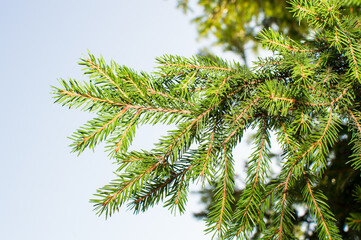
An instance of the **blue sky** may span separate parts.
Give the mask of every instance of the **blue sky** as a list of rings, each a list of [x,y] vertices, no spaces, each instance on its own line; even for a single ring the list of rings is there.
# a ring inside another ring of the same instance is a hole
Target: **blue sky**
[[[175,217],[165,209],[157,207],[146,213],[134,216],[131,212],[124,209],[118,214],[107,220],[96,215],[89,200],[98,188],[112,180],[115,168],[104,152],[102,146],[98,147],[95,152],[87,151],[79,157],[70,153],[68,136],[88,119],[90,115],[73,109],[69,110],[53,103],[50,85],[57,85],[58,78],[86,80],[77,64],[80,58],[89,51],[97,56],[102,54],[106,60],[112,59],[119,63],[138,70],[150,71],[155,65],[153,59],[166,53],[187,56],[195,54],[202,44],[196,42],[197,34],[195,26],[190,24],[190,18],[175,8],[176,4],[175,0],[138,0],[134,1],[116,0],[64,0],[60,1],[38,0],[24,1],[3,1],[0,11],[0,26],[1,32],[0,45],[1,101],[2,115],[0,119],[0,157],[1,163],[0,174],[1,204],[0,225],[0,239],[12,240],[19,239],[51,239],[57,240],[88,239],[210,239],[210,236],[203,236],[204,222],[193,219],[192,214],[199,206],[197,197],[191,197],[188,211],[185,215]],[[157,129],[144,128],[139,132],[135,147],[148,148],[158,135]]]

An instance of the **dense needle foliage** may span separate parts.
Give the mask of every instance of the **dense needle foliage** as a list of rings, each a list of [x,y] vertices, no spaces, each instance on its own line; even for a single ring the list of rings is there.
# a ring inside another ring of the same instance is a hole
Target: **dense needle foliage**
[[[173,211],[183,212],[186,206],[189,184],[198,182],[214,184],[213,203],[207,218],[208,231],[223,239],[244,238],[251,236],[257,230],[263,239],[294,239],[295,204],[303,204],[314,218],[319,239],[341,239],[336,223],[337,219],[333,214],[321,189],[315,187],[329,167],[332,150],[345,126],[352,137],[348,164],[357,171],[361,166],[361,134],[359,97],[361,77],[360,23],[357,17],[343,15],[340,9],[342,1],[330,0],[293,0],[291,12],[301,21],[305,21],[313,30],[312,38],[296,41],[270,29],[263,30],[259,36],[263,45],[274,52],[274,58],[260,59],[250,70],[237,63],[231,63],[218,58],[166,56],[157,59],[159,66],[155,74],[139,73],[113,62],[108,65],[102,58],[98,59],[91,55],[81,61],[91,82],[81,83],[75,80],[61,81],[61,88],[54,88],[55,100],[63,105],[97,113],[97,117],[91,120],[72,135],[73,150],[80,153],[86,149],[95,147],[100,141],[106,141],[109,154],[119,164],[116,179],[99,190],[93,202],[99,214],[112,215],[125,203],[137,213],[161,202]],[[234,149],[241,140],[245,131],[251,128],[255,129],[254,150],[248,161],[246,185],[236,204],[234,194],[235,184]],[[171,124],[177,127],[160,139],[151,151],[127,151],[132,142],[137,127],[143,124]],[[281,171],[277,177],[269,177],[271,165],[270,140],[271,131],[276,133],[278,143],[282,146]],[[348,217],[348,227],[357,230],[361,229],[360,213],[356,212]],[[360,201],[360,188],[355,186],[354,195],[356,200]]]

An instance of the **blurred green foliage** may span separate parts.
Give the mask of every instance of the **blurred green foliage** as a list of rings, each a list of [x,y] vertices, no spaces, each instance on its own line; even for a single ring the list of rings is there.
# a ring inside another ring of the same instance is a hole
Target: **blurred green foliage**
[[[293,39],[298,40],[306,38],[311,33],[310,28],[307,23],[298,21],[289,10],[290,6],[289,1],[283,0],[198,0],[197,4],[202,10],[201,14],[192,20],[197,26],[200,38],[208,37],[210,35],[216,38],[216,44],[222,46],[225,51],[230,51],[240,56],[245,63],[247,63],[246,44],[256,52],[260,45],[257,36],[263,29],[268,28],[281,32]],[[344,14],[351,15],[359,15],[361,11],[361,0],[345,0],[342,4]],[[178,0],[178,7],[182,9],[185,13],[192,10],[190,4],[190,0]]]

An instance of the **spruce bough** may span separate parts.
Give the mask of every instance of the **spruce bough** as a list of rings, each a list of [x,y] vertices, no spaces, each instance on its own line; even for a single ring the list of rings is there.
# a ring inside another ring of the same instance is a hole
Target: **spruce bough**
[[[258,60],[250,70],[235,62],[231,63],[220,58],[165,56],[157,59],[159,66],[153,74],[139,73],[113,62],[108,65],[102,58],[97,59],[92,55],[81,61],[91,82],[81,83],[75,80],[61,81],[61,88],[54,87],[54,96],[57,102],[64,105],[96,113],[96,117],[75,132],[72,137],[74,151],[80,153],[88,148],[94,148],[99,142],[106,141],[107,149],[118,165],[116,179],[97,191],[96,198],[91,200],[99,214],[110,216],[126,203],[137,213],[161,202],[172,211],[184,212],[190,183],[215,183],[214,202],[207,218],[207,231],[223,239],[243,239],[251,236],[256,228],[262,231],[262,239],[294,239],[293,223],[296,194],[301,194],[303,205],[314,217],[319,239],[341,239],[336,223],[336,219],[327,203],[327,197],[315,187],[332,157],[332,148],[339,140],[341,131],[346,125],[351,135],[352,152],[347,163],[357,170],[361,169],[361,110],[359,105],[361,74],[360,21],[355,17],[342,15],[341,2],[334,0],[293,0],[291,10],[300,21],[306,21],[314,30],[313,38],[296,41],[270,29],[263,30],[259,37],[264,45],[275,53],[273,57]],[[257,129],[253,140],[254,150],[248,160],[246,184],[236,204],[233,192],[235,188],[234,149],[241,140],[245,131],[250,128]],[[171,124],[177,127],[156,143],[151,151],[128,151],[138,126],[145,124]],[[283,151],[280,163],[283,167],[277,176],[269,176],[273,159],[270,152],[270,134],[274,132]],[[360,231],[361,213],[351,213],[348,219],[348,227]],[[361,201],[361,188],[355,185],[354,196]],[[265,214],[270,214],[270,221],[266,221]]]

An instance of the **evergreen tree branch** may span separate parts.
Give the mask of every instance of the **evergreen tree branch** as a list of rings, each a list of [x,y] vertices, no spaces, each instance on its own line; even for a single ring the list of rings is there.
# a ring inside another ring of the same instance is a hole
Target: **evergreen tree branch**
[[[332,213],[327,205],[323,200],[327,200],[323,194],[314,192],[311,185],[310,180],[307,175],[305,171],[303,171],[304,176],[306,181],[306,185],[303,192],[303,196],[306,198],[306,202],[313,215],[316,217],[318,228],[319,233],[319,237],[323,239],[341,239],[340,235],[338,234],[338,230],[335,223],[335,220]]]
[[[331,236],[326,223],[323,215],[321,210],[318,205],[317,202],[316,198],[314,196],[309,180],[305,172],[303,172],[304,174],[305,180],[306,178],[307,188],[308,190],[313,203],[317,211],[317,214],[320,216],[322,224],[324,227],[325,228],[328,239],[334,239]]]
[[[217,67],[205,66],[190,65],[178,64],[166,63],[163,65],[168,66],[173,66],[182,68],[195,69],[213,70],[217,70],[222,71],[231,72],[238,73],[232,69],[228,68]]]
[[[354,69],[354,73],[357,80],[361,81],[360,79],[361,69],[358,68],[360,68],[358,62],[359,61],[357,57],[356,58],[356,54],[360,55],[361,54],[361,50],[353,46],[350,39],[348,37],[348,41],[349,53],[351,55],[352,63],[351,65]]]
[[[91,68],[95,70],[103,77],[107,80],[113,85],[114,85],[121,94],[121,95],[127,99],[129,99],[128,95],[120,88],[118,84],[114,82],[110,76],[104,72],[102,68],[93,60],[95,59],[90,58],[85,60],[90,66]]]
[[[194,104],[184,100],[185,99],[180,99],[166,94],[158,91],[156,91],[152,88],[148,88],[147,90],[152,94],[154,95],[158,95],[164,97],[180,102],[184,103],[193,107],[195,106]]]
[[[209,147],[208,147],[206,155],[205,160],[203,164],[202,170],[200,174],[201,177],[204,177],[208,162],[210,158],[212,151],[213,144],[216,130],[217,125],[217,121],[216,120],[212,131],[211,138],[209,143]]]
[[[142,92],[136,83],[135,85],[135,83],[129,75],[127,75],[126,78],[136,89],[138,93],[139,92],[140,95],[147,101],[149,105],[151,105],[146,98],[145,93],[144,95],[143,90]]]
[[[236,125],[237,123],[237,126],[230,135],[226,138],[222,144],[222,145],[226,145],[230,140],[237,132],[243,125],[238,123],[240,119],[243,119],[247,113],[250,108],[260,100],[261,99],[257,98],[251,102],[248,106],[244,108],[242,112],[236,117],[233,124]]]
[[[110,100],[106,99],[101,99],[90,95],[75,93],[77,92],[63,91],[58,91],[62,94],[67,95],[71,97],[79,97],[93,101],[96,101],[101,103],[105,103],[121,107],[130,108],[138,110],[151,111],[169,113],[189,114],[193,114],[191,111],[183,109],[179,110],[180,109],[168,109],[153,107],[146,107],[129,104],[114,102]]]
[[[259,216],[257,209],[261,203],[264,193],[264,187],[265,175],[267,175],[266,170],[268,165],[267,160],[269,159],[268,152],[269,137],[268,135],[266,121],[267,120],[263,119],[262,127],[259,131],[257,135],[257,146],[254,152],[250,161],[251,165],[249,166],[248,173],[248,182],[246,187],[237,205],[237,209],[234,217],[234,221],[238,223],[235,228],[231,229],[231,233],[238,237],[242,232],[247,231],[257,222],[262,227],[262,217]]]
[[[232,212],[231,205],[234,200],[233,194],[234,190],[234,170],[232,158],[229,151],[226,146],[223,146],[222,167],[220,175],[217,181],[217,186],[215,190],[215,195],[214,204],[212,207],[214,213],[210,213],[208,224],[209,228],[205,230],[208,232],[213,230],[216,231],[215,234],[218,233],[219,237],[224,238],[228,229],[232,216]]]
[[[222,197],[221,201],[222,201],[220,213],[219,220],[217,223],[217,228],[220,232],[225,210],[226,206],[227,194],[226,196],[227,190],[227,180],[228,176],[227,161],[228,161],[226,153],[227,152],[226,147],[225,145],[224,148],[224,156],[225,154],[224,161],[224,171],[223,184]]]
[[[300,49],[289,46],[285,44],[280,43],[276,41],[271,40],[267,40],[267,42],[274,45],[279,46],[292,52],[315,52],[320,50],[310,49]]]
[[[302,105],[317,106],[323,106],[332,105],[332,102],[328,103],[327,102],[325,103],[314,103],[298,101],[299,100],[289,98],[273,96],[270,96],[269,98],[274,101],[280,100],[282,101],[286,101],[292,103],[297,103]]]
[[[351,117],[354,122],[355,126],[356,125],[359,132],[361,135],[361,126],[357,118],[353,112],[349,107],[348,110],[348,111]]]
[[[166,158],[172,154],[173,149],[177,147],[182,141],[183,143],[183,136],[188,132],[209,113],[215,106],[212,106],[201,114],[196,118],[188,124],[186,126],[175,138],[172,136],[171,144],[169,144],[169,146],[165,155],[165,159]]]
[[[187,80],[183,83],[182,84],[181,90],[183,91],[187,89],[188,89],[189,85],[191,84],[193,79],[194,79],[197,74],[199,70],[198,68],[190,77],[187,78],[189,79],[185,79]]]
[[[105,103],[111,105],[120,106],[124,106],[124,104],[112,101],[108,99],[103,99],[93,96],[92,96],[89,94],[82,94],[74,92],[61,90],[60,89],[59,93],[64,96],[75,97],[77,97],[92,101],[93,102]]]
[[[184,212],[190,184],[205,179],[216,188],[211,195],[212,201],[207,220],[207,232],[212,232],[221,239],[243,238],[262,239],[298,239],[298,227],[305,223],[309,225],[312,215],[317,225],[315,229],[309,228],[304,235],[305,239],[317,231],[320,239],[340,239],[338,227],[344,235],[345,226],[349,226],[348,234],[361,228],[357,209],[347,218],[337,214],[337,226],[325,196],[334,196],[333,185],[342,191],[346,189],[354,189],[355,182],[360,180],[354,174],[343,176],[347,171],[333,171],[335,167],[341,170],[345,157],[351,157],[351,167],[355,170],[361,169],[361,128],[359,98],[361,71],[361,49],[358,45],[361,32],[357,27],[361,22],[354,17],[342,16],[345,5],[337,0],[291,0],[293,12],[300,20],[305,19],[314,29],[315,34],[301,41],[296,41],[270,29],[262,31],[260,36],[265,46],[274,51],[275,56],[257,62],[252,69],[214,57],[210,58],[200,56],[188,58],[167,55],[157,59],[159,66],[157,71],[151,75],[143,72],[139,74],[124,66],[111,62],[108,66],[102,58],[97,60],[91,55],[81,63],[85,67],[85,73],[90,79],[89,83],[80,83],[74,80],[61,81],[62,89],[54,88],[55,102],[74,108],[94,112],[98,115],[75,132],[72,137],[74,150],[80,152],[105,140],[118,166],[116,179],[99,190],[96,200],[92,200],[98,213],[110,216],[126,202],[136,212],[143,211],[161,202],[172,211]],[[235,192],[233,150],[242,139],[245,131],[255,127],[254,150],[247,163],[246,186]],[[177,124],[175,128],[162,137],[151,151],[128,151],[138,127],[147,123],[156,124]],[[276,132],[278,143],[282,146],[283,154],[274,158],[270,153],[271,132]],[[281,173],[273,175],[268,167],[272,160],[282,162]],[[227,6],[214,10],[215,19],[222,18]],[[297,205],[303,205],[306,211],[303,216],[298,215]],[[352,147],[343,146],[346,141],[351,141]],[[245,49],[242,42],[238,49]],[[350,132],[345,132],[347,124]]]
[[[350,217],[347,218],[347,222],[351,229],[353,229],[359,231],[361,230],[361,213],[350,213]]]
[[[360,121],[359,112],[354,109],[352,110],[349,106],[348,109],[348,113],[350,120],[351,118],[349,129],[350,129],[352,133],[352,137],[351,142],[353,144],[352,148],[353,154],[350,156],[351,158],[348,163],[351,163],[351,166],[356,170],[360,169],[361,167],[361,147],[360,143],[361,139],[361,126]]]
[[[136,120],[140,114],[141,114],[142,110],[138,109],[136,113],[135,113],[133,117],[129,122],[128,126],[127,127],[123,133],[122,137],[121,138],[117,144],[114,146],[116,147],[115,150],[116,154],[120,149],[120,148],[130,129],[136,121]]]
[[[293,162],[287,175],[286,181],[281,184],[284,186],[284,187],[282,191],[282,195],[281,208],[279,220],[280,221],[278,229],[279,238],[277,239],[282,240],[283,234],[283,233],[285,230],[284,224],[286,211],[286,205],[287,195],[289,187],[290,179],[292,175],[293,169],[298,162],[299,161],[294,161],[296,162]],[[275,233],[276,235],[277,233],[277,232]]]
[[[135,201],[134,199],[133,204],[137,206],[141,204],[143,202],[148,198],[150,197],[168,185],[178,176],[178,174],[176,175],[171,177],[165,180],[163,183],[156,187],[149,190],[148,189],[148,193],[140,197],[135,198]],[[137,210],[136,206],[135,209],[136,210]]]
[[[215,90],[215,95],[218,95],[221,90],[228,80],[234,77],[235,76],[229,76],[225,78],[224,79],[219,87],[218,86],[216,92]]]
[[[164,160],[159,160],[144,171],[140,173],[140,174],[129,181],[123,183],[123,186],[110,192],[110,193],[105,196],[104,200],[92,200],[92,202],[96,203],[95,205],[96,209],[100,209],[98,213],[102,213],[105,209],[106,211],[106,216],[111,215],[114,210],[118,208],[125,199],[120,199],[120,197],[123,193],[125,198],[130,195],[129,194],[125,192],[132,187],[141,179],[145,176],[154,171],[158,166],[164,162]],[[109,209],[111,204],[114,204],[112,209]],[[102,193],[102,191],[100,196],[106,194],[107,192]],[[105,189],[109,189],[106,186]],[[118,201],[118,203],[115,202]]]
[[[171,176],[166,179],[161,181],[161,182],[154,185],[155,186],[150,185],[150,188],[146,190],[145,194],[136,194],[132,203],[134,206],[134,210],[137,211],[140,209],[144,212],[147,208],[147,201],[155,201],[160,200],[162,199],[158,196],[161,195],[161,191],[163,190],[167,196],[169,193],[168,189],[171,187],[169,185],[177,181],[177,184],[179,188],[176,195],[175,201],[168,201],[168,203],[164,206],[170,206],[170,209],[171,208],[178,204],[180,200],[180,197],[182,185],[185,176],[188,171],[189,171],[194,167],[196,163],[191,165],[183,170],[177,173],[172,173]],[[180,176],[181,176],[181,180],[179,181],[175,180]],[[185,209],[184,208],[183,205],[181,211]]]
[[[107,122],[102,126],[88,136],[83,138],[83,140],[77,143],[77,147],[84,144],[94,137],[94,136],[98,134],[108,127],[109,125],[113,123],[117,120],[129,110],[129,107],[125,107],[115,116],[111,120]]]

